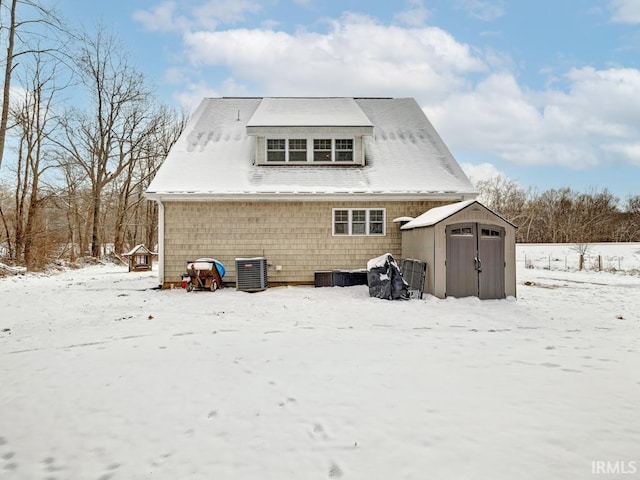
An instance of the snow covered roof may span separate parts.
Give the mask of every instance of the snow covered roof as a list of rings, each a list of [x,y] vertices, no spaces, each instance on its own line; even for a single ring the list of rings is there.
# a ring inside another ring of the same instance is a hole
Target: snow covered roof
[[[128,252],[121,255],[124,256],[132,256],[139,253],[146,254],[157,255],[157,253],[153,252],[152,252],[143,244],[139,244],[135,246]]]
[[[475,190],[415,100],[411,98],[390,98],[302,99],[239,98],[206,98],[201,103],[145,193],[151,198],[256,198],[294,196],[369,195],[436,199],[441,198],[455,199],[475,197]],[[329,122],[332,108],[338,114],[330,123],[361,122],[361,113],[373,127],[373,135],[364,137],[365,166],[339,165],[254,165],[256,137],[247,134],[247,125],[269,121],[281,124],[286,118],[299,124],[314,121],[314,114],[308,109],[312,102],[320,113],[314,123]],[[302,110],[289,114],[276,111],[285,105]]]
[[[247,127],[272,126],[300,126],[304,127],[321,126],[372,126],[370,121],[360,108],[353,98],[264,98],[261,102],[251,118],[247,123]]]
[[[432,226],[450,217],[456,213],[461,211],[473,204],[476,204],[493,213],[512,225],[513,224],[498,214],[492,211],[476,200],[468,200],[433,208],[412,220],[401,227],[401,230],[408,230],[416,228]]]

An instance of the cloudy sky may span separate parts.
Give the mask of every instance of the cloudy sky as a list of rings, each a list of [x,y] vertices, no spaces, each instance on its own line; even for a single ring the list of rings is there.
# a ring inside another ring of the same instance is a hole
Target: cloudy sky
[[[630,194],[640,194],[640,0],[408,0],[404,1],[336,0],[112,0],[106,3],[83,0],[57,0],[57,5],[69,20],[90,26],[101,20],[128,44],[134,59],[167,103],[191,109],[205,96],[376,96],[415,97],[470,177],[480,178],[500,173],[538,191],[566,186],[583,191],[607,188],[623,200]]]

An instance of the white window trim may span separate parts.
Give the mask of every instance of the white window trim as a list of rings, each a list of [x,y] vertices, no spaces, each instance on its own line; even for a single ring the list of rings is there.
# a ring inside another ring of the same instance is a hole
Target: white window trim
[[[351,236],[356,237],[370,236],[371,237],[382,237],[386,236],[386,209],[373,207],[369,208],[360,208],[356,207],[352,208],[338,208],[332,208],[332,235],[338,237],[347,237]],[[366,212],[365,229],[365,234],[355,234],[352,232],[353,216],[353,211],[364,211]],[[336,211],[348,211],[348,222],[347,220],[348,233],[344,234],[337,234],[335,229],[336,223]],[[382,233],[370,233],[370,211],[382,211]]]
[[[298,165],[308,163],[316,165],[357,165],[361,164],[356,159],[356,138],[348,135],[344,136],[340,135],[318,135],[309,137],[305,136],[270,135],[264,137],[264,164],[277,165],[287,164]],[[306,138],[307,146],[306,152],[307,158],[306,162],[302,161],[289,161],[289,140],[298,140]],[[331,161],[314,161],[314,140],[326,140],[331,140]],[[285,161],[272,161],[268,160],[268,155],[269,151],[268,146],[269,140],[285,140]],[[340,161],[336,160],[337,155],[336,140],[351,140],[352,144],[352,161]]]

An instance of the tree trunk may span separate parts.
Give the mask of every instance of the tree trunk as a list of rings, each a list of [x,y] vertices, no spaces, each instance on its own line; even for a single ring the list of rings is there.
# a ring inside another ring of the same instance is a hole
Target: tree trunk
[[[25,228],[24,259],[27,270],[34,270],[37,266],[37,260],[33,253],[34,238],[35,232],[34,226],[36,222],[38,211],[38,179],[34,178],[32,189],[31,196],[27,210],[27,216]]]
[[[1,168],[6,140],[6,133],[8,121],[8,117],[10,108],[10,96],[11,78],[13,69],[14,47],[16,27],[16,16],[17,0],[12,0],[10,10],[10,23],[7,35],[7,53],[5,61],[5,66],[3,90],[2,109],[0,119],[0,168]]]
[[[92,201],[93,205],[92,214],[91,244],[91,256],[95,258],[100,257],[101,249],[99,234],[100,212],[101,200],[101,196],[99,191],[94,191]]]
[[[14,254],[9,230],[5,216],[2,209],[1,204],[0,207],[0,216],[2,219],[5,232],[9,258],[14,258]]]

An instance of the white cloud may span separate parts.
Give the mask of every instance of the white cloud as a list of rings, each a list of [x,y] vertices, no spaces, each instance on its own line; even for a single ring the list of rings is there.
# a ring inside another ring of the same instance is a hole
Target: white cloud
[[[602,149],[615,155],[619,155],[628,159],[628,163],[635,166],[640,167],[640,142],[631,139],[627,142],[621,142],[609,144],[603,144]]]
[[[455,8],[463,10],[467,12],[469,16],[484,21],[491,21],[497,19],[505,14],[505,9],[502,1],[480,0],[455,0],[454,4]]]
[[[427,104],[426,110],[445,139],[454,150],[491,152],[504,160],[517,164],[544,165],[558,164],[576,169],[584,169],[608,162],[619,162],[637,165],[640,161],[637,139],[640,135],[640,110],[636,107],[640,92],[640,71],[633,69],[617,69],[599,70],[586,67],[572,70],[565,75],[566,91],[552,90],[541,92],[523,91],[511,74],[493,74],[469,91],[453,93],[446,101]]]
[[[640,2],[637,0],[610,0],[610,7],[612,11],[612,15],[611,18],[613,22],[621,23],[640,24]]]
[[[192,8],[191,11],[195,20],[200,20],[196,25],[205,26],[210,22],[216,24],[219,22],[226,24],[233,24],[245,20],[247,14],[254,14],[259,12],[263,9],[259,3],[249,0],[208,0],[203,3]]]
[[[254,14],[263,10],[260,4],[251,0],[204,0],[197,3],[187,0],[167,0],[150,10],[136,10],[133,14],[133,18],[144,26],[148,31],[186,31],[200,29],[215,29],[220,24],[235,24],[244,20],[247,14]]]
[[[412,26],[420,26],[424,25],[430,14],[429,10],[425,6],[423,0],[408,0],[408,8],[405,10],[394,15],[394,18],[397,22]]]
[[[383,25],[366,16],[349,14],[330,23],[327,34],[298,30],[294,34],[262,29],[239,29],[220,31],[203,31],[184,34],[186,54],[193,65],[200,66],[214,65],[227,67],[238,81],[260,84],[265,95],[390,95],[421,96],[425,91],[433,95],[441,95],[465,82],[464,74],[486,70],[484,62],[466,45],[456,41],[450,34],[438,28],[431,27],[411,28]]]
[[[203,81],[197,82],[189,82],[184,85],[184,89],[173,96],[181,107],[187,111],[194,111],[204,98],[211,97],[219,97],[220,93],[216,90],[211,88]]]
[[[188,23],[186,18],[176,15],[176,3],[173,1],[166,1],[161,3],[150,11],[146,10],[136,10],[133,14],[133,18],[144,26],[144,28],[150,31],[161,31],[180,30],[186,27]]]
[[[218,89],[211,88],[206,81],[201,79],[196,81],[190,80],[182,71],[173,71],[165,77],[169,80],[176,80],[180,79],[180,83],[183,87],[183,90],[175,94],[174,98],[181,108],[187,111],[194,111],[201,102],[203,98],[211,98],[220,97],[223,93],[227,96],[236,96],[241,97],[250,95],[245,86],[237,83],[234,79],[228,78],[222,82]]]
[[[507,178],[505,174],[495,167],[493,164],[485,162],[478,164],[474,164],[466,162],[459,164],[465,173],[474,184],[480,181],[493,179],[499,176]]]

